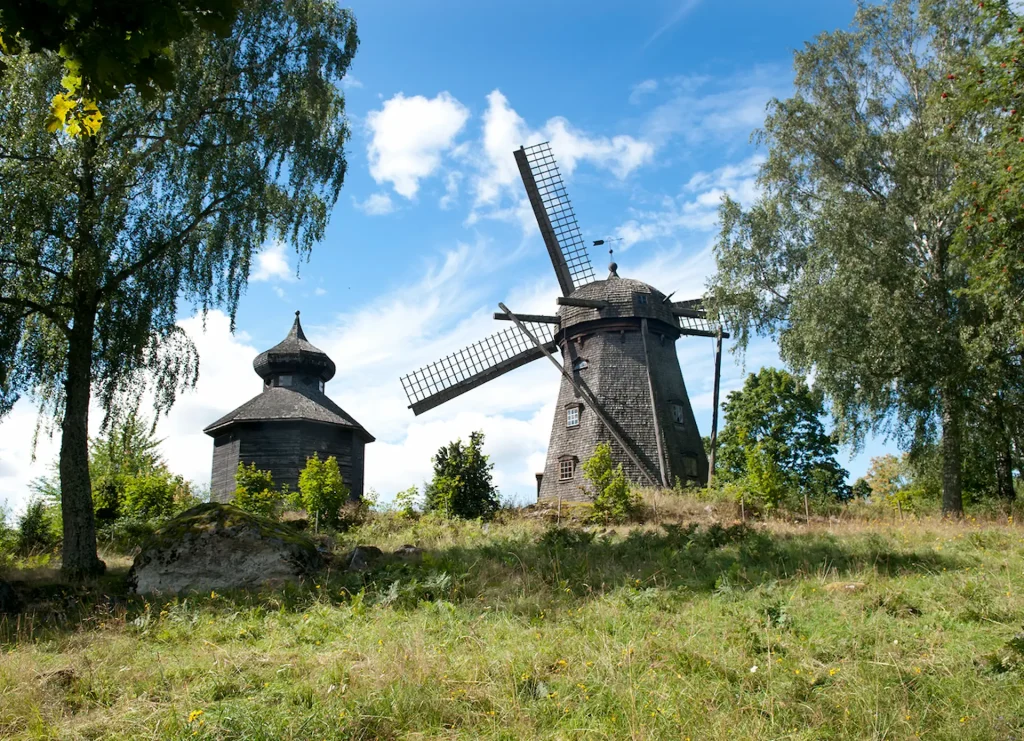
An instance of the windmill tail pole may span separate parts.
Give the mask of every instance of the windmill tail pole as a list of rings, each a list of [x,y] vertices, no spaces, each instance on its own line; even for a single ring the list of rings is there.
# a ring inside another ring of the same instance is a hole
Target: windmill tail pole
[[[713,413],[710,440],[708,488],[712,486],[715,468],[717,444],[717,436],[721,365],[722,344],[723,334],[720,326],[716,335],[715,351],[715,360],[713,394]]]
[[[570,373],[560,364],[540,341],[503,303],[499,303],[499,307],[515,324],[544,354],[548,359],[580,394],[588,401],[595,412],[615,439],[646,479],[650,486],[657,487],[658,483],[648,470],[646,465],[642,462],[619,432],[617,428],[611,421],[598,401],[588,389],[577,383]]]

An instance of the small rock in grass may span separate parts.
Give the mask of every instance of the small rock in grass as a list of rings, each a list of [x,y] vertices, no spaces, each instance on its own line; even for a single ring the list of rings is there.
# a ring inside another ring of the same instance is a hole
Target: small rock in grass
[[[863,590],[867,585],[861,582],[834,582],[824,586],[824,589],[829,592],[841,592],[854,593]]]
[[[383,557],[383,552],[375,546],[358,545],[352,552],[348,561],[348,571],[364,571],[370,568],[373,563]]]
[[[422,559],[423,549],[422,549],[410,544],[404,544],[394,551],[393,555],[404,560],[418,560]]]

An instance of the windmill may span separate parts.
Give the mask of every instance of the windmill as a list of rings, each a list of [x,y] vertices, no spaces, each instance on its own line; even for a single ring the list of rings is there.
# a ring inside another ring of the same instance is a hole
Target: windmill
[[[542,143],[513,152],[561,291],[556,315],[515,314],[501,302],[494,318],[513,325],[401,378],[412,411],[418,415],[528,363],[547,357],[558,369],[562,378],[543,475],[538,475],[538,500],[585,500],[581,465],[601,442],[610,443],[614,460],[622,463],[628,478],[643,485],[670,486],[678,479],[703,484],[708,481],[709,465],[686,391],[674,343],[682,335],[716,338],[715,421],[722,338],[727,336],[716,323],[709,320],[699,299],[672,302],[670,296],[641,281],[620,277],[613,261],[607,279],[597,279],[549,143]]]

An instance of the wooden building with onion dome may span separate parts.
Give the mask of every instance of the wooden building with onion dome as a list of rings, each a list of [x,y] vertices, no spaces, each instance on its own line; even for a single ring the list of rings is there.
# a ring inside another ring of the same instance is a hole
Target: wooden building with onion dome
[[[261,393],[204,429],[214,442],[211,485],[212,501],[229,502],[235,491],[235,476],[239,462],[272,472],[276,485],[297,489],[299,474],[309,457],[317,453],[322,460],[335,455],[345,482],[350,488],[352,499],[362,498],[364,482],[364,447],[375,439],[369,432],[326,395],[324,386],[335,375],[336,365],[326,354],[307,341],[296,310],[293,326],[284,340],[255,358],[252,366],[264,385]]]

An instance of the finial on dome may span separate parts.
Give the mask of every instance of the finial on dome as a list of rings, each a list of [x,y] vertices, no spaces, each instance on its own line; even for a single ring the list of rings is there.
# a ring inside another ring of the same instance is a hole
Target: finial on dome
[[[296,310],[295,313],[296,318],[298,318],[300,315],[300,311],[298,310]]]
[[[302,340],[306,340],[300,321],[300,310],[295,310],[295,319],[291,330],[289,336],[295,337]]]
[[[618,278],[617,269],[617,264],[613,258],[613,249],[610,248],[609,251],[610,259],[611,261],[609,265],[609,279],[614,278]]]

